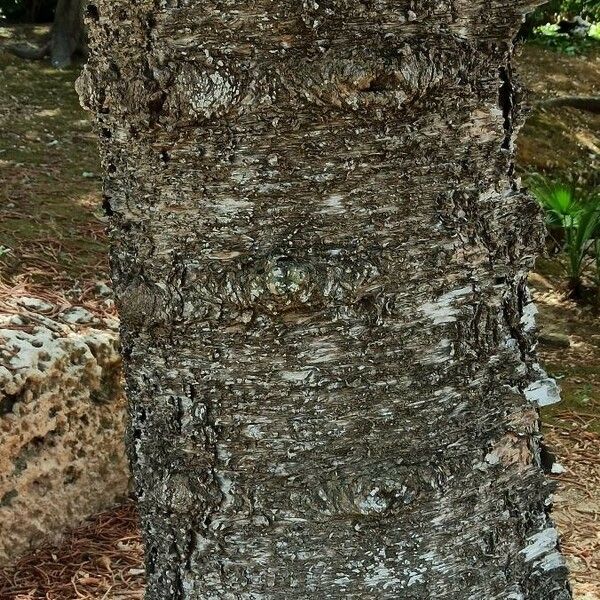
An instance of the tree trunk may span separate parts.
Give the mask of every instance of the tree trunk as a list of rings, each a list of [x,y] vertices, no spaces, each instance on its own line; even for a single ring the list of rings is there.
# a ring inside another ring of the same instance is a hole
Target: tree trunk
[[[85,54],[87,50],[86,35],[84,24],[84,6],[85,0],[58,0],[49,41],[40,47],[36,47],[29,44],[8,46],[7,50],[22,58],[35,60],[39,60],[49,56],[53,66],[61,69],[70,66],[76,54]]]
[[[521,115],[511,64],[512,38],[532,0],[212,0],[207,2],[99,0],[91,9],[93,54],[78,86],[86,105],[97,113],[105,170],[105,208],[111,216],[113,274],[120,305],[131,417],[129,445],[145,535],[149,600],[302,599],[566,600],[571,597],[555,531],[548,516],[550,488],[541,470],[538,404],[556,400],[556,389],[537,364],[532,350],[534,310],[525,283],[543,236],[537,207],[521,191],[514,174],[512,146]]]
[[[86,46],[83,15],[84,11],[84,0],[58,0],[52,32],[49,50],[52,65],[58,68],[64,68],[68,66],[72,63],[73,57],[78,51],[82,51]]]

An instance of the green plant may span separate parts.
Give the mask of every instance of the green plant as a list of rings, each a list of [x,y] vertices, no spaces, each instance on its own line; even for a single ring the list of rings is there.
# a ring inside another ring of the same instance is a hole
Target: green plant
[[[559,25],[556,23],[546,23],[539,26],[534,29],[534,34],[549,37],[556,37],[560,35],[567,35],[559,33],[560,29]]]
[[[574,185],[559,181],[553,181],[540,176],[534,176],[530,182],[530,189],[546,213],[546,223],[551,234],[556,238],[556,232],[562,236],[561,242],[567,258],[566,266],[569,288],[572,296],[581,297],[583,289],[582,278],[591,249],[595,250],[597,280],[600,284],[600,196],[579,191]]]
[[[569,55],[585,54],[597,46],[600,36],[599,26],[595,23],[589,30],[587,36],[575,36],[560,32],[559,24],[549,22],[535,27],[529,40],[531,44],[539,45],[554,51]]]
[[[597,295],[597,301],[600,305],[600,222],[595,233],[594,248],[594,256],[595,276],[595,280]],[[600,206],[600,192],[596,192],[596,194],[592,197],[594,198],[593,202],[598,206]]]
[[[569,55],[584,54],[594,49],[600,39],[600,2],[596,0],[551,0],[529,14],[520,32],[520,36],[535,44]],[[579,15],[592,24],[587,36],[581,35],[571,35],[567,33],[560,33],[559,21],[564,20],[570,20]]]
[[[597,0],[563,0],[560,4],[560,10],[563,14],[580,15],[585,18],[593,20],[597,20],[600,19],[600,5]]]
[[[557,15],[564,16],[570,16],[579,15],[589,20],[594,21],[600,20],[600,3],[596,0],[551,0],[532,12],[528,18],[533,19],[537,25],[550,20]]]

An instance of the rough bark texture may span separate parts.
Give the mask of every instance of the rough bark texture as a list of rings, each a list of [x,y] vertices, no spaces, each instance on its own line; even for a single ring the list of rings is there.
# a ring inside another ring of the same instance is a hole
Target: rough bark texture
[[[129,477],[123,440],[125,426],[124,409],[125,402],[121,384],[121,362],[115,321],[96,319],[81,307],[59,312],[56,307],[36,298],[20,297],[14,300],[14,314],[0,314],[0,564],[16,559],[19,555],[41,543],[49,536],[59,534],[91,515],[112,505],[128,493]]]
[[[571,597],[556,534],[548,515],[549,489],[539,465],[539,427],[536,403],[554,400],[557,392],[532,356],[533,312],[525,278],[541,236],[540,217],[513,177],[512,146],[521,111],[511,66],[512,39],[531,0],[142,0],[133,6],[123,0],[102,0],[89,7],[94,53],[78,85],[85,104],[97,113],[107,176],[105,208],[112,217],[113,272],[120,305],[132,420],[129,441],[147,545],[148,599],[308,599],[565,600]]]

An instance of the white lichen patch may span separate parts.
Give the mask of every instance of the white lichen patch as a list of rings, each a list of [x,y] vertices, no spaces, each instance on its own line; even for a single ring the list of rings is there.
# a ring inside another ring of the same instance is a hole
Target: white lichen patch
[[[344,196],[337,194],[331,194],[324,199],[323,204],[323,209],[321,212],[329,214],[343,214],[346,210],[343,203]]]
[[[253,204],[247,200],[230,197],[220,198],[219,203],[214,206],[216,212],[225,216],[232,216],[249,211],[253,208]]]
[[[340,360],[341,350],[335,341],[326,339],[315,338],[309,340],[308,349],[300,353],[299,357],[305,359],[313,365],[318,365],[336,362]]]
[[[531,302],[524,307],[520,322],[525,332],[529,333],[535,330],[536,326],[536,315],[538,314],[538,310],[535,304]]]
[[[473,293],[472,286],[467,286],[442,295],[432,302],[425,303],[420,307],[420,311],[433,321],[433,325],[437,325],[455,322],[459,313],[458,307],[455,304],[456,300],[460,299]]]
[[[454,353],[453,343],[447,339],[442,339],[430,350],[423,353],[419,360],[420,364],[426,365],[439,364],[449,361],[452,357]]]
[[[255,440],[259,440],[264,437],[264,433],[259,424],[248,424],[244,429],[244,434],[248,437]]]
[[[239,93],[235,85],[230,77],[219,72],[208,73],[189,69],[183,72],[178,81],[182,95],[188,98],[190,113],[194,116],[202,116],[208,118],[216,114],[220,114],[234,103]]]
[[[370,566],[368,573],[364,581],[365,585],[369,588],[376,588],[385,590],[402,583],[402,580],[396,575],[383,563],[377,563]]]
[[[560,402],[560,391],[555,381],[550,378],[544,378],[531,383],[524,391],[524,395],[528,401],[540,407],[551,405]]]
[[[222,511],[233,505],[235,500],[234,487],[234,481],[228,476],[222,472],[215,472],[215,476],[218,482],[222,495],[221,505],[220,507]]]
[[[379,494],[379,488],[372,489],[369,494],[358,502],[358,506],[362,514],[382,513],[386,511],[389,505],[388,501]]]
[[[558,534],[555,528],[549,527],[531,536],[527,539],[528,545],[519,552],[524,555],[524,559],[529,562],[539,558],[554,551],[558,543]]]
[[[551,553],[546,556],[539,562],[538,566],[542,571],[546,572],[565,567],[566,565],[566,560],[557,549]]]

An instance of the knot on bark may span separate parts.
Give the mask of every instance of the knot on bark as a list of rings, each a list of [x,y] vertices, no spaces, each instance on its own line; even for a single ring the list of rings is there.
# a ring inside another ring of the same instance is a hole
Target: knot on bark
[[[378,108],[388,111],[401,108],[430,93],[431,89],[441,82],[445,75],[442,65],[452,64],[428,52],[406,45],[381,58],[381,52],[367,54],[354,51],[342,53],[336,50],[331,50],[319,61],[305,61],[290,70],[284,79],[289,77],[292,93],[312,103],[356,110]]]
[[[86,64],[82,70],[80,75],[75,84],[75,88],[79,96],[81,106],[86,110],[93,110],[97,108],[97,105],[94,101],[94,90],[95,88],[93,78],[89,68]]]
[[[182,66],[175,78],[171,88],[167,91],[168,99],[166,103],[166,109],[184,119],[189,118],[194,120],[203,119],[208,119],[222,116],[239,103],[242,97],[241,92],[241,87],[230,72],[226,68],[221,68],[210,71],[203,65],[195,65],[190,63]]]
[[[276,296],[285,297],[289,299],[298,297],[301,298],[303,289],[307,289],[310,279],[309,269],[306,265],[285,259],[278,259],[268,267],[270,267],[265,274],[265,278],[266,286],[270,293]]]
[[[121,292],[117,296],[121,321],[131,327],[138,328],[158,325],[167,321],[169,313],[169,309],[168,294],[162,287],[138,281],[134,281]]]

